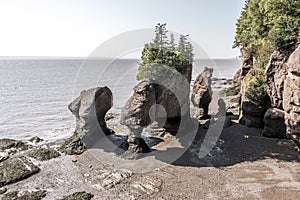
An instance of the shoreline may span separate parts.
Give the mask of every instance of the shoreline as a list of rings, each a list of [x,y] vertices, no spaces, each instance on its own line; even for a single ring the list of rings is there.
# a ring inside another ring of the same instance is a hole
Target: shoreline
[[[287,140],[261,137],[261,129],[251,128],[238,124],[234,118],[230,127],[223,129],[221,135],[216,144],[207,156],[202,159],[197,158],[198,153],[207,131],[204,120],[200,120],[201,124],[192,143],[183,154],[172,164],[165,163],[164,159],[159,161],[163,163],[160,167],[145,173],[138,173],[122,165],[116,166],[103,158],[113,155],[100,149],[89,149],[80,155],[66,155],[59,152],[60,156],[49,160],[41,161],[27,155],[30,151],[35,150],[48,149],[48,152],[34,154],[46,157],[53,154],[52,150],[57,151],[64,140],[48,143],[38,142],[25,144],[32,145],[28,150],[12,153],[9,158],[0,162],[0,166],[11,159],[23,156],[29,162],[38,167],[39,171],[22,180],[0,187],[0,191],[8,190],[0,196],[10,195],[13,191],[20,191],[19,195],[37,194],[44,191],[45,199],[60,199],[66,196],[85,191],[84,196],[94,195],[93,199],[178,199],[182,198],[195,199],[199,198],[208,199],[214,198],[231,199],[271,199],[277,197],[296,198],[300,191],[300,176],[297,172],[300,168],[300,160],[299,155],[292,140]],[[114,113],[107,122],[108,126],[119,133],[126,133],[125,127],[117,124],[118,114]],[[213,99],[217,99],[221,96],[216,92],[227,87],[228,80],[213,80],[214,95]],[[170,142],[175,141],[174,137],[164,134],[156,137],[162,138],[163,144],[151,147],[158,150]],[[216,102],[212,100],[210,107],[210,113],[216,113]],[[166,151],[180,146],[180,142],[165,148]],[[145,163],[155,161],[150,158],[140,162]]]

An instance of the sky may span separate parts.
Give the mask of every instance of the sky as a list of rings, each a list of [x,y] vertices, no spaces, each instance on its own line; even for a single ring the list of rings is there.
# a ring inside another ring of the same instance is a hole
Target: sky
[[[235,24],[240,15],[245,0],[150,0],[112,0],[108,1],[102,0],[0,0],[0,56],[40,56],[63,57],[87,57],[101,44],[117,35],[138,29],[152,28],[158,23],[167,23],[168,30],[172,30],[181,34],[188,34],[193,41],[203,48],[210,58],[234,58],[240,55],[239,49],[232,49],[235,32]]]

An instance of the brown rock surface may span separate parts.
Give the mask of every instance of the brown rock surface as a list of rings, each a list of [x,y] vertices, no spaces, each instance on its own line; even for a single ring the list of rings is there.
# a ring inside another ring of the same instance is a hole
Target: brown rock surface
[[[40,169],[29,161],[28,159],[23,156],[19,157],[10,158],[0,163],[0,187],[22,180],[38,172],[39,172]]]
[[[286,127],[284,123],[285,112],[279,109],[275,108],[269,108],[265,114],[264,119],[264,129],[262,133],[263,136],[270,137],[281,138],[285,138],[287,137],[286,132]]]
[[[267,86],[267,93],[270,98],[272,107],[282,109],[284,83],[287,73],[287,71],[285,63],[287,59],[286,55],[277,51],[275,51],[271,56],[270,60],[265,72],[265,79]]]
[[[265,113],[267,109],[267,102],[263,104],[257,105],[255,104],[247,97],[246,92],[248,90],[249,86],[247,83],[249,82],[250,74],[247,74],[243,80],[241,88],[241,108],[239,118],[239,123],[251,127],[262,128],[264,127],[264,123],[263,121]]]
[[[154,85],[147,81],[143,81],[134,87],[134,92],[133,94],[127,102],[122,111],[121,120],[121,124],[125,125],[134,129],[137,128],[148,126],[151,122],[150,116],[149,115],[149,111],[150,109],[156,102],[155,90]]]
[[[300,133],[300,47],[298,47],[291,55],[287,63],[288,70],[286,71],[288,72],[286,78],[284,85],[283,96],[283,108],[286,113],[285,117],[285,121],[287,128],[287,133],[292,136],[292,137],[297,144],[300,145],[299,139]]]
[[[89,143],[93,143],[95,139],[107,135],[111,134],[111,130],[107,128],[106,123],[104,118],[107,112],[112,106],[112,93],[108,87],[96,87],[98,88],[93,88],[86,91],[82,91],[79,97],[78,97],[70,104],[68,108],[73,114],[76,118],[76,128],[73,136],[61,147],[61,151],[68,154],[77,154],[82,153]]]
[[[20,191],[15,191],[8,193],[3,196],[2,200],[39,200],[43,199],[46,195],[46,191],[42,190],[37,190],[39,191],[26,191],[18,192]]]
[[[173,69],[169,69],[161,68],[162,74],[153,80],[144,80],[134,87],[134,93],[126,103],[126,104],[122,111],[121,118],[121,124],[126,125],[130,130],[128,137],[128,144],[121,145],[121,148],[128,151],[128,155],[138,153],[143,153],[151,151],[141,137],[141,135],[143,128],[151,124],[152,122],[157,121],[159,125],[176,134],[181,121],[190,117],[189,113],[190,103],[189,99],[190,89],[189,91],[190,85],[187,79],[190,79],[190,71],[183,75]]]
[[[209,106],[210,103],[212,99],[211,76],[212,78],[213,70],[214,69],[205,67],[204,71],[199,74],[196,79],[193,86],[192,95],[192,101],[195,106],[198,106],[203,109],[203,115],[204,117],[208,116]]]
[[[143,81],[134,87],[134,93],[126,103],[122,111],[120,123],[128,127],[130,131],[128,135],[128,141],[127,139],[128,144],[123,144],[119,147],[126,151],[124,157],[129,159],[133,159],[137,158],[139,153],[145,153],[150,152],[150,148],[146,145],[145,141],[141,138],[142,128],[147,126],[151,123],[151,119],[149,113],[150,109],[156,102],[155,89],[153,84],[148,81]]]

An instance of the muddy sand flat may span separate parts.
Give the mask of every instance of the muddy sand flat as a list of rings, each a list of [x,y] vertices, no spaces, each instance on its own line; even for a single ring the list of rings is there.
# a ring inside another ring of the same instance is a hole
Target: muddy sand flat
[[[17,190],[22,191],[38,189],[48,190],[45,199],[58,199],[66,195],[81,191],[85,191],[94,194],[94,199],[194,199],[299,199],[300,187],[300,161],[299,156],[292,141],[266,138],[260,136],[260,129],[250,128],[234,123],[232,126],[224,129],[216,145],[205,158],[199,159],[197,156],[207,130],[200,127],[198,131],[194,142],[180,158],[172,164],[160,165],[156,168],[143,173],[138,173],[125,166],[123,162],[111,164],[105,156],[115,157],[112,153],[97,149],[90,149],[81,155],[73,156],[63,156],[47,161],[41,161],[31,160],[42,169],[39,173],[19,182],[6,186],[8,192]],[[140,168],[145,168],[153,161],[158,159],[150,159],[138,163]]]

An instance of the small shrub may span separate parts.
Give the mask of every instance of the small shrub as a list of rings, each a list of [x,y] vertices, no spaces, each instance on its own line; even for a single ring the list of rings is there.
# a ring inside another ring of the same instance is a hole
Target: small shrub
[[[265,102],[267,96],[266,89],[266,85],[264,81],[264,74],[263,70],[259,69],[254,69],[254,68],[250,70],[245,80],[246,80],[246,89],[245,94],[248,99],[253,103],[257,105],[263,105]]]

